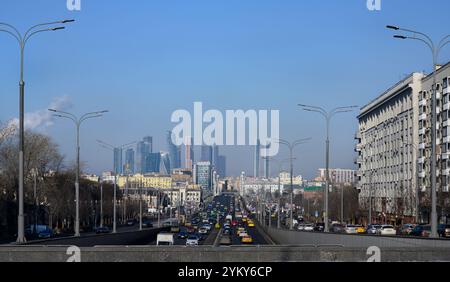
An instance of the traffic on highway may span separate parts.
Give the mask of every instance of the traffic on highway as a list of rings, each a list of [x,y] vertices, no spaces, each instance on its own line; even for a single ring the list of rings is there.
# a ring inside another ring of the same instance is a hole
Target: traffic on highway
[[[242,245],[264,245],[269,243],[258,229],[252,215],[247,210],[239,197],[232,193],[230,194],[221,194],[208,203],[205,203],[204,207],[183,222],[176,220],[167,221],[166,227],[170,227],[170,231],[160,232],[155,240],[149,243],[151,245],[183,245],[187,246],[210,245],[219,246]]]

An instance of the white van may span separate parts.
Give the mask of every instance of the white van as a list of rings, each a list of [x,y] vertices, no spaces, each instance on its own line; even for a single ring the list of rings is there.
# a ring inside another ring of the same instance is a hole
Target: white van
[[[159,233],[157,236],[157,245],[174,245],[174,234],[168,233]]]

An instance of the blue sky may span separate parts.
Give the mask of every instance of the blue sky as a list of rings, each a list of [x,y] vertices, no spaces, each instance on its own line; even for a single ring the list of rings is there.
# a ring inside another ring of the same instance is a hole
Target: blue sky
[[[328,108],[346,105],[364,105],[411,71],[429,71],[431,58],[428,50],[416,43],[392,40],[392,32],[383,28],[387,24],[395,24],[427,32],[437,39],[449,33],[448,26],[449,1],[401,0],[392,1],[382,0],[382,11],[373,12],[366,9],[366,0],[324,0],[320,1],[278,0],[170,0],[130,1],[82,0],[82,11],[67,11],[65,0],[30,1],[26,0],[1,0],[0,5],[0,21],[12,23],[22,30],[33,24],[55,19],[74,18],[78,20],[63,31],[41,34],[30,40],[26,54],[25,76],[26,86],[26,112],[39,113],[56,100],[64,98],[68,109],[77,114],[100,109],[112,111],[101,119],[89,121],[82,128],[82,158],[90,172],[112,169],[112,154],[98,146],[94,140],[100,139],[117,145],[140,139],[146,135],[154,136],[156,150],[165,150],[165,131],[174,127],[169,117],[175,109],[193,109],[193,102],[202,101],[205,109],[280,109],[281,137],[290,140],[312,136],[314,140],[296,150],[295,171],[309,178],[314,177],[318,168],[324,166],[324,123],[318,116],[303,112],[295,105],[299,103],[318,105]],[[0,121],[9,120],[18,116],[18,47],[7,34],[0,33]],[[332,123],[332,167],[352,168],[355,156],[353,136],[357,128],[356,113],[337,116]],[[55,121],[37,129],[54,137],[69,162],[74,158],[74,128],[67,121]],[[231,147],[221,150],[227,155],[228,173],[237,174],[243,170],[252,171],[252,149]],[[449,61],[449,47],[441,54],[441,62]],[[288,157],[284,148],[278,158]]]

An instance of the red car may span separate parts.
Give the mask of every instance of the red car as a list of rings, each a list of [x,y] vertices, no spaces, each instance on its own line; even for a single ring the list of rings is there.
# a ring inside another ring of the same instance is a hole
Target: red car
[[[233,220],[231,223],[232,226],[237,226],[238,225],[238,221],[237,220]]]

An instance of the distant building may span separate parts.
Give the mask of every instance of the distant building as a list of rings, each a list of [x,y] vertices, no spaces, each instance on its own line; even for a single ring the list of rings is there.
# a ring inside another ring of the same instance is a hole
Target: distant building
[[[285,185],[289,185],[291,184],[290,173],[285,171],[283,171],[279,173],[280,183]],[[303,183],[303,178],[301,175],[295,176],[294,174],[293,179],[293,185],[302,185]]]
[[[166,152],[161,152],[160,154],[161,158],[160,167],[159,169],[160,173],[167,175],[171,175],[170,157],[170,154]]]
[[[194,155],[193,146],[193,142],[192,137],[187,137],[185,141],[185,168],[190,169],[194,168],[193,167],[193,161]]]
[[[157,174],[137,174],[128,176],[122,175],[117,178],[117,183],[121,189],[125,188],[127,180],[130,187],[131,186],[138,185],[142,185],[147,188],[153,188],[168,189],[172,188],[172,178],[169,176]]]
[[[143,140],[144,141],[138,142],[136,151],[135,162],[135,172],[142,173],[147,173],[148,170],[146,166],[146,159],[148,154],[153,152],[153,138],[149,136],[143,138]]]
[[[177,146],[172,142],[172,131],[167,131],[166,142],[167,142],[167,146],[169,161],[166,165],[168,173],[169,175],[171,170],[172,169],[179,168],[181,167],[181,163],[179,158],[180,156],[179,150]]]
[[[336,168],[338,169],[329,169],[329,177],[332,184],[352,184],[356,182],[356,170],[348,169],[342,169]],[[319,168],[318,173],[318,178],[321,180],[326,181],[326,169],[322,168]]]
[[[219,155],[218,158],[217,171],[220,177],[222,177],[222,178],[227,176],[226,165],[226,157],[221,155]]]
[[[126,174],[131,173],[129,174],[134,174],[135,172],[135,153],[134,149],[130,148],[126,150],[125,155],[125,167],[124,171]]]
[[[101,177],[101,181],[103,182],[114,183],[115,175],[115,173],[110,171],[106,171],[108,172],[103,172]]]
[[[195,175],[196,184],[200,185],[201,188],[204,189],[210,190],[212,187],[212,178],[211,163],[209,162],[197,162],[195,166],[195,171],[196,177]]]
[[[148,153],[145,160],[145,164],[146,170],[145,168],[145,173],[160,173],[161,155],[161,153]]]
[[[114,172],[118,174],[123,174],[123,162],[122,158],[123,154],[123,150],[120,148],[115,148],[113,154],[114,152]]]
[[[212,166],[213,164],[213,147],[211,146],[206,145],[202,145],[201,148],[201,157],[200,161],[205,162],[209,162]]]
[[[82,177],[80,178],[88,180],[92,182],[98,182],[100,181],[100,177],[94,174],[84,174],[80,176]]]

